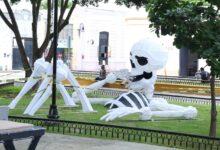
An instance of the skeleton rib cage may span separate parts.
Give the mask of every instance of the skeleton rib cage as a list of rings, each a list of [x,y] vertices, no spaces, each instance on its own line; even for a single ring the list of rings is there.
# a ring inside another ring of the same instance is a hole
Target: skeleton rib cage
[[[114,100],[112,100],[106,103],[105,106],[111,109],[115,108],[124,107],[130,107],[140,109],[145,107],[149,107],[149,99],[147,99],[147,97],[143,94],[139,92],[127,92],[129,93],[125,93],[121,95],[117,98]]]

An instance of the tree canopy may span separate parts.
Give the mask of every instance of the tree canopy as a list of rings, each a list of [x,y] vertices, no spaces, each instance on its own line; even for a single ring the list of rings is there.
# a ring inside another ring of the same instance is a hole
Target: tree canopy
[[[174,35],[174,45],[179,48],[185,47],[198,54],[199,58],[204,58],[209,66],[211,66],[211,77],[210,81],[211,97],[211,116],[210,129],[209,136],[216,137],[217,121],[217,114],[215,96],[215,76],[220,74],[220,15],[219,11],[220,7],[220,0],[148,0],[148,3],[146,4],[146,8],[149,14],[149,18],[151,22],[150,27],[155,28],[155,32],[158,36],[163,35]]]
[[[144,6],[147,4],[147,0],[115,0],[115,3],[119,5],[124,5],[128,7],[130,7],[135,6],[139,8],[139,7]]]
[[[219,12],[220,6],[220,0],[149,0],[146,9],[148,10],[151,23],[150,27],[154,27],[157,35],[174,35],[175,37],[174,41],[174,45],[180,48],[185,47],[198,54],[199,57],[206,59],[208,64],[211,68],[215,75],[220,75],[220,16]]]

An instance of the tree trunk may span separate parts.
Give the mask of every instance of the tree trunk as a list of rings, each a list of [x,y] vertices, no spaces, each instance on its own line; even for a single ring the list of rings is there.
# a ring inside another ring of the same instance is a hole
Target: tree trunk
[[[22,41],[21,37],[19,33],[20,32],[16,32],[15,30],[15,36],[17,43],[21,58],[24,70],[25,70],[25,77],[30,77],[32,73],[32,70],[28,61],[27,56],[25,52],[25,51]]]
[[[24,46],[22,42],[21,36],[19,31],[17,23],[15,19],[14,14],[11,7],[9,3],[9,1],[5,0],[3,0],[3,1],[8,12],[8,14],[11,20],[11,22],[5,17],[2,11],[0,11],[1,12],[1,16],[2,18],[8,26],[13,32],[15,35],[16,40],[20,54],[24,70],[25,70],[25,77],[29,77],[31,75],[32,71],[28,61],[27,56],[25,52]]]
[[[211,77],[210,81],[211,93],[211,117],[210,128],[209,135],[210,137],[214,137],[216,136],[217,122],[217,112],[216,107],[215,92],[215,74],[212,70],[212,67],[211,70]]]
[[[46,61],[51,62],[53,55],[54,49],[54,45],[53,47],[54,43],[53,45],[54,41],[53,42],[52,40],[51,45],[49,49],[49,51],[45,59]]]
[[[64,5],[61,5],[64,7],[61,7],[61,11],[58,22],[58,35],[57,35],[59,38],[59,34],[63,29],[64,27],[69,24],[69,20],[77,3],[77,0],[73,0],[72,3],[72,5],[65,19],[63,19],[64,14],[68,4],[68,1],[64,1],[66,2],[62,4]],[[51,44],[48,54],[46,58],[47,59],[45,60],[50,62],[52,60],[53,54],[53,42],[52,40]],[[52,37],[52,33],[50,36],[50,39],[52,39],[53,35]]]
[[[33,43],[33,63],[42,56],[41,55],[41,54],[38,47],[38,37],[37,33],[38,21],[39,11],[41,3],[41,0],[37,0],[39,1],[32,1],[32,18],[33,16],[32,25],[32,33],[33,41],[32,39]]]

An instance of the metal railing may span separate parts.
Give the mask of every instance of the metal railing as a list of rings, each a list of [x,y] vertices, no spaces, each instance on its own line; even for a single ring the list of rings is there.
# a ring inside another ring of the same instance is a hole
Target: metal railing
[[[214,138],[206,136],[197,135],[182,133],[166,131],[155,130],[151,129],[139,128],[119,126],[113,125],[94,123],[82,122],[74,121],[58,120],[54,120],[39,118],[20,117],[16,116],[9,116],[10,120],[18,122],[29,123],[33,124],[37,126],[41,126],[46,128],[48,132],[65,134],[70,135],[74,135],[91,137],[122,140],[134,142],[148,143],[153,144],[166,146],[186,149],[209,150],[220,150],[220,138]]]
[[[185,76],[185,78],[176,76],[177,77],[173,76],[163,76],[159,75],[157,78],[157,83],[161,83],[178,84],[191,85],[206,86],[210,86],[209,83],[201,83],[201,81],[202,80],[198,79],[191,77],[186,78]],[[88,79],[95,79],[98,75],[99,73],[98,72],[84,71],[73,71],[72,73],[77,77]],[[220,87],[220,80],[218,79],[216,79],[215,83],[216,87]]]
[[[163,98],[169,101],[180,102],[185,102],[201,104],[211,104],[211,99],[209,97],[205,96],[193,96],[179,95],[176,93],[172,94],[154,93],[154,96],[159,98]],[[121,95],[123,93],[127,91],[125,90],[113,89],[103,88],[92,92],[92,94],[96,95],[100,95],[112,97],[117,97]],[[217,98],[216,100],[216,104],[219,105],[220,105],[220,99]]]
[[[158,76],[157,81],[155,82],[160,83],[177,84],[184,85],[188,85],[203,86],[208,87],[210,86],[209,83],[201,83],[201,81],[200,79],[196,79],[191,77],[187,78],[179,77],[162,76]],[[99,76],[99,74],[98,72],[84,71],[74,71],[71,73],[73,73],[75,77],[86,79],[94,79]],[[27,80],[27,78],[17,78],[15,79],[7,79],[1,80],[0,78],[0,82],[9,82],[18,81]],[[215,84],[216,87],[220,87],[220,80],[218,79],[216,79]]]

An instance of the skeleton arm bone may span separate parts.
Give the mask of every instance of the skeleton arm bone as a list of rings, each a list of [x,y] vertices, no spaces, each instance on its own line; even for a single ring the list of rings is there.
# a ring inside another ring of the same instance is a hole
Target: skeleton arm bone
[[[106,79],[96,82],[90,85],[83,89],[85,93],[89,93],[93,91],[97,90],[101,88],[107,83],[114,83],[116,81],[117,77],[116,78],[115,74],[111,73],[107,75]],[[75,91],[72,95],[73,99],[74,97],[75,102],[76,102],[80,101],[77,99],[77,94]]]
[[[139,109],[130,107],[121,107],[117,108],[109,110],[109,112],[105,115],[100,118],[100,120],[109,121],[111,121],[117,118],[119,118],[132,114],[136,114],[136,113],[140,114],[141,112]]]
[[[128,80],[129,73],[127,69],[124,69],[108,74],[106,78],[105,79],[94,83],[90,85],[85,88],[84,89],[85,93],[89,93],[93,91],[97,90],[101,88],[107,83],[112,83],[116,82],[117,78],[124,80]],[[77,95],[75,91],[72,95],[72,96],[76,102],[78,102],[77,97]]]
[[[90,85],[84,89],[85,93],[87,93],[91,92],[95,90],[97,90],[101,88],[107,83],[114,83],[115,82],[117,78],[115,74],[111,73],[107,75],[106,79],[102,80]]]

